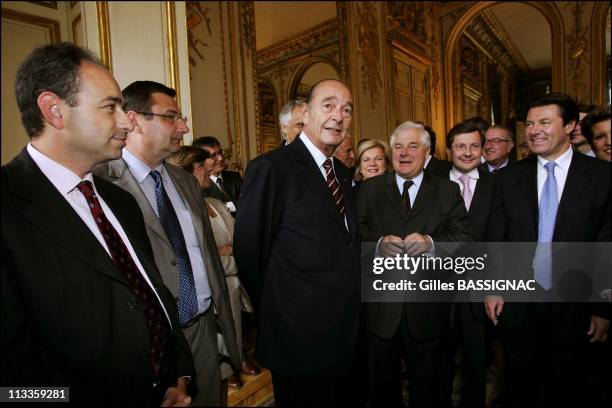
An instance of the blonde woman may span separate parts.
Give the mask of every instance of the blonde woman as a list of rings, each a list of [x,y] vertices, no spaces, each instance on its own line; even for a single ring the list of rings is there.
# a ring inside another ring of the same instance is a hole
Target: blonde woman
[[[357,182],[386,173],[389,168],[391,168],[391,163],[389,153],[390,149],[386,142],[378,140],[367,140],[359,145],[357,151],[357,156],[355,173],[354,178]]]

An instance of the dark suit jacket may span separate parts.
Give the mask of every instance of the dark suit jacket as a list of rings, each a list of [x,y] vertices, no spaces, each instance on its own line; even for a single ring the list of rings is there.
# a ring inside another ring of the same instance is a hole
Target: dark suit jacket
[[[150,340],[143,308],[138,303],[127,282],[110,257],[85,224],[41,171],[24,149],[12,162],[2,168],[2,232],[1,313],[2,329],[1,382],[3,386],[70,386],[70,402],[91,405],[109,405],[120,402],[130,405],[144,405],[151,396],[153,377],[149,356]],[[173,340],[178,360],[177,375],[193,375],[193,361],[179,325],[175,302],[166,288],[154,263],[141,212],[131,195],[111,184],[94,177],[96,188],[122,225],[140,261],[172,320]]]
[[[574,153],[572,158],[557,214],[553,242],[609,242],[612,236],[610,219],[611,209],[611,164],[583,155]],[[488,240],[494,242],[538,242],[537,156],[531,156],[499,171],[496,175],[488,232]],[[554,332],[560,339],[584,335],[588,327],[588,320],[593,313],[609,319],[609,308],[603,304],[587,304],[555,303],[553,309]],[[507,303],[501,316],[501,325],[508,327],[514,327],[521,322],[524,310],[524,303]],[[513,256],[514,270],[529,278],[533,276],[532,262],[533,253],[521,260]],[[562,264],[553,258],[553,283],[557,278],[555,264]]]
[[[476,242],[485,242],[487,237],[488,225],[491,202],[493,194],[493,189],[494,175],[478,167],[479,178],[477,182],[476,187],[468,213],[468,217],[474,234],[474,238]]]
[[[442,160],[435,158],[437,157],[432,156],[427,166],[424,170],[425,172],[444,178],[448,178],[450,169],[452,168],[452,162],[446,160]]]
[[[276,149],[254,159],[247,169],[235,226],[234,251],[243,282],[259,310],[258,357],[262,365],[287,376],[314,378],[329,378],[343,374],[348,368],[353,357],[357,339],[359,311],[359,243],[357,234],[356,214],[351,187],[351,176],[340,160],[334,159],[334,167],[343,193],[349,230],[347,230],[321,172],[301,139],[297,138],[294,142],[282,149]]]
[[[212,183],[210,187],[202,190],[204,196],[216,198],[225,203],[225,202],[232,201],[237,208],[240,195],[240,192],[242,184],[242,178],[238,172],[230,171],[222,171],[221,176],[224,185],[225,193],[220,189],[216,183]]]
[[[395,171],[363,181],[360,185],[358,197],[359,229],[362,240],[375,243],[384,235],[395,235],[403,238],[413,232],[431,236],[434,242],[471,242],[473,239],[462,197],[458,185],[448,179],[448,173],[446,180],[424,171],[424,177],[411,212],[407,214],[402,205],[401,196],[396,183]],[[417,340],[440,335],[448,329],[450,324],[450,303],[437,302],[435,303],[411,303],[407,305],[407,321],[412,334]],[[380,303],[374,302],[366,304],[366,328],[382,338],[388,339],[394,334],[400,322],[404,303],[397,302]]]

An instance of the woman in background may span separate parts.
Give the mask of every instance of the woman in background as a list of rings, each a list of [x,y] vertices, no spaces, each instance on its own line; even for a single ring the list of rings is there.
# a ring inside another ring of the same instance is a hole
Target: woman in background
[[[241,311],[252,313],[253,309],[249,298],[238,277],[238,269],[233,256],[233,241],[234,219],[223,202],[215,198],[205,197],[204,205],[206,206],[218,251],[224,269],[235,327],[238,345],[243,352],[241,370],[246,374],[259,374],[259,368],[247,362],[243,347],[242,324]],[[180,150],[168,159],[169,163],[176,165],[193,174],[198,181],[202,189],[209,188],[212,182],[210,176],[214,161],[207,150],[190,146],[182,146]],[[233,388],[239,388],[242,384],[239,376],[235,375],[230,364],[222,362],[221,369],[222,379],[228,379],[228,387]]]
[[[357,165],[355,171],[354,178],[357,182],[386,173],[388,169],[392,167],[389,154],[390,150],[388,144],[383,141],[371,139],[359,144],[357,151]]]

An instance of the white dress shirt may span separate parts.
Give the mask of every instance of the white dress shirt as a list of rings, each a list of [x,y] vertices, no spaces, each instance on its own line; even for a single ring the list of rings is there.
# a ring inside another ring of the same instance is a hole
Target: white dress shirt
[[[410,202],[411,208],[413,208],[415,200],[423,180],[423,170],[417,176],[412,179],[413,185],[411,185],[408,191]],[[403,190],[404,182],[408,180],[403,178],[396,173],[395,175],[396,179],[396,183],[401,196]]]
[[[107,245],[95,221],[85,197],[76,186],[81,182],[86,180],[91,182],[96,196],[106,217],[117,232],[128,250],[138,269],[152,290],[156,295],[170,323],[170,319],[163,303],[159,297],[137,256],[125,232],[111,210],[105,202],[101,195],[98,194],[91,172],[82,179],[77,175],[67,168],[48,157],[39,151],[29,143],[27,146],[27,150],[32,159],[62,196],[75,211],[79,217],[87,226],[108,254],[112,257]]]
[[[160,173],[165,190],[176,213],[184,238],[193,274],[195,287],[198,301],[198,314],[204,313],[210,305],[211,301],[211,290],[209,284],[204,260],[202,257],[191,214],[176,189],[163,163],[154,169]],[[130,171],[138,183],[141,189],[158,217],[159,215],[155,193],[155,180],[150,175],[152,169],[132,154],[127,149],[123,149],[123,158],[128,165]]]

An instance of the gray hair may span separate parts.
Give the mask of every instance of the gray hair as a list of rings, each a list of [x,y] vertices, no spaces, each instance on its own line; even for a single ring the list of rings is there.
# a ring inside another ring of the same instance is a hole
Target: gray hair
[[[390,137],[390,144],[392,149],[395,142],[396,137],[401,133],[407,131],[411,129],[415,129],[420,130],[420,134],[421,138],[420,141],[425,147],[429,148],[431,145],[431,140],[429,134],[423,125],[415,122],[410,121],[406,121],[398,126],[393,132]]]
[[[300,107],[306,102],[302,99],[293,99],[288,101],[281,109],[279,115],[279,124],[281,128],[289,124],[293,110],[297,107]],[[284,140],[287,135],[281,130],[281,134]]]

